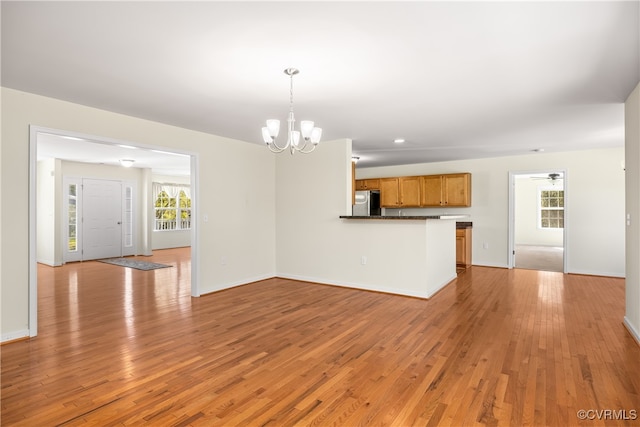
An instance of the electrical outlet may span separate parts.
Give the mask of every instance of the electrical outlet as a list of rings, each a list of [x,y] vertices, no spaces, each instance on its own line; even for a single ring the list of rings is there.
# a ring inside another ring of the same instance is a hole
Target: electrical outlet
[[[483,249],[489,249],[489,244],[488,242],[484,242],[483,245]]]
[[[221,265],[227,265],[228,261],[227,257],[226,256],[222,256],[224,257],[221,257]]]
[[[366,265],[367,263],[367,258],[366,256],[362,256],[361,259],[361,263],[362,265]]]

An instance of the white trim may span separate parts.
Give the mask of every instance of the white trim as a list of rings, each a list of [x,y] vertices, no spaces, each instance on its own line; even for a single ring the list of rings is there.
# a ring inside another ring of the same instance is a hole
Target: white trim
[[[541,169],[543,170],[511,171],[508,172],[508,184],[509,188],[508,195],[508,257],[507,268],[513,269],[515,265],[515,259],[514,255],[515,245],[515,175],[546,174],[554,172],[559,172],[563,174],[564,190],[564,206],[565,218],[563,230],[563,273],[568,273],[568,229],[571,225],[569,219],[569,206],[570,202],[569,191],[569,184],[568,173],[566,169]]]
[[[143,149],[164,151],[170,153],[186,155],[191,157],[192,212],[192,237],[197,235],[197,216],[194,208],[197,207],[197,192],[199,179],[198,174],[198,154],[194,152],[180,149],[157,146],[70,131],[55,129],[34,125],[29,125],[29,215],[28,239],[29,270],[28,315],[29,329],[24,333],[31,337],[37,336],[37,311],[38,307],[37,288],[37,264],[36,251],[37,247],[36,230],[36,179],[37,157],[37,133],[47,133],[55,135],[76,137],[98,143],[110,145],[128,145]],[[199,269],[199,242],[198,238],[192,238],[191,251],[191,267],[192,271],[191,280],[191,290],[192,296],[199,296],[200,282]],[[17,332],[10,335],[19,334]],[[2,340],[6,340],[3,335]]]
[[[267,274],[265,275],[261,275],[243,279],[241,281],[229,282],[218,286],[216,289],[208,290],[200,295],[198,296],[207,295],[214,294],[214,293],[226,290],[256,282],[275,278],[280,276],[275,276],[272,274]]]
[[[35,335],[30,335],[30,331],[27,329],[23,329],[25,330],[21,330],[8,333],[2,335],[1,340],[1,342],[5,342],[33,336]]]
[[[287,279],[334,286],[359,290],[377,292],[396,295],[412,297],[426,299],[430,298],[455,280],[457,276],[452,277],[435,287],[433,292],[417,292],[414,290],[403,289],[394,287],[392,288],[381,286],[373,286],[351,282],[334,282],[307,276],[278,273],[276,277]]]
[[[196,155],[191,155],[191,172],[190,176],[191,194],[191,297],[200,297],[200,258],[198,225],[199,213],[199,200],[200,195],[199,190],[199,157]]]
[[[640,346],[640,333],[634,328],[629,319],[626,315],[623,322],[624,325],[635,340]]]
[[[592,276],[598,276],[605,277],[620,278],[624,279],[625,275],[618,272],[595,271],[593,270],[574,270],[568,273],[569,274],[581,275]]]
[[[29,203],[29,212],[28,216],[29,220],[28,235],[29,246],[28,251],[29,258],[28,275],[29,284],[28,289],[28,328],[27,333],[29,337],[33,337],[37,336],[38,323],[37,311],[38,307],[37,286],[37,244],[36,231],[37,227],[36,206],[37,195],[36,190],[37,177],[36,173],[37,167],[37,134],[40,130],[34,126],[30,126],[29,129],[30,134],[29,139],[29,193],[28,197]]]

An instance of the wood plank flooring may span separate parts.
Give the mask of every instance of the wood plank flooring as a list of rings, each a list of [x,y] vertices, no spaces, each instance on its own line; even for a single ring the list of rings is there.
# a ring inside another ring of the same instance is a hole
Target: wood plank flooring
[[[429,301],[425,300],[280,279],[272,279],[197,298],[189,297],[189,250],[162,250],[143,260],[170,264],[174,267],[143,272],[97,262],[75,263],[56,268],[39,266],[39,337],[1,346],[1,425],[48,426],[100,425],[221,426],[511,426],[535,425],[564,426],[640,425],[640,348],[622,325],[624,310],[624,280],[533,271],[471,267]],[[588,419],[580,420],[578,410],[585,410]]]

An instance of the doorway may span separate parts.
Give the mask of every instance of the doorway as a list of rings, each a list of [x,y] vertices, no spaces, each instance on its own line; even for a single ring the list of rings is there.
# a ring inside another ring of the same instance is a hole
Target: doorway
[[[523,172],[510,172],[509,217],[509,268],[517,268],[547,271],[566,272],[566,230],[568,225],[565,220],[567,194],[566,189],[566,170],[539,170]]]
[[[85,160],[75,160],[87,163],[90,168],[92,163],[106,164],[104,150],[117,149],[137,150],[157,159],[158,154],[168,157],[181,157],[186,163],[185,169],[189,177],[193,202],[191,209],[191,253],[192,261],[190,267],[191,296],[196,297],[200,296],[199,285],[199,242],[197,236],[198,194],[198,158],[197,153],[164,147],[141,144],[73,132],[41,127],[31,125],[30,129],[29,150],[29,320],[28,325],[29,337],[37,336],[38,318],[38,306],[37,245],[36,236],[38,204],[37,199],[38,186],[37,182],[38,156],[38,141],[41,136],[50,136],[80,143],[89,143],[95,146],[97,151],[92,154]],[[129,196],[133,197],[133,188],[125,186],[119,188],[122,196],[120,210],[126,212],[132,213]],[[141,241],[148,242],[148,253],[142,248],[137,248],[142,255],[151,255],[151,231],[144,224],[138,231]],[[122,239],[120,246],[133,238],[133,230],[128,230],[132,232],[115,233]],[[151,169],[147,166],[147,172],[141,172],[145,177],[142,181],[151,184]],[[149,197],[145,196],[144,188],[140,188],[141,194],[139,200],[145,205],[150,202]],[[54,247],[64,247],[63,239],[58,237]],[[145,214],[142,220],[148,224],[152,224],[152,218]],[[104,241],[104,246],[118,247],[115,243]],[[101,218],[104,222],[106,217],[94,212],[96,218]],[[98,191],[104,194],[115,189],[103,189]],[[59,231],[63,224],[59,222],[56,227]],[[55,199],[62,200],[61,191]],[[98,257],[103,257],[105,253],[93,254]],[[112,217],[114,213],[106,215]],[[115,224],[121,226],[126,224]],[[107,257],[111,256],[110,252]]]

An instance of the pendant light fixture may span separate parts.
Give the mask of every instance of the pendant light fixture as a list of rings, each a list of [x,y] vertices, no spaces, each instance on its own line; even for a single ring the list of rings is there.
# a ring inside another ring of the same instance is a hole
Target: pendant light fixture
[[[295,121],[293,109],[293,76],[299,73],[299,70],[295,68],[287,68],[283,72],[290,77],[290,109],[287,121],[287,138],[286,143],[282,146],[277,144],[276,139],[279,133],[280,125],[280,121],[275,119],[266,120],[266,126],[262,128],[262,134],[264,142],[271,151],[275,153],[279,153],[289,149],[291,154],[298,152],[305,154],[313,152],[321,139],[322,128],[315,127],[313,121],[304,120],[300,122],[300,131],[295,131]]]

